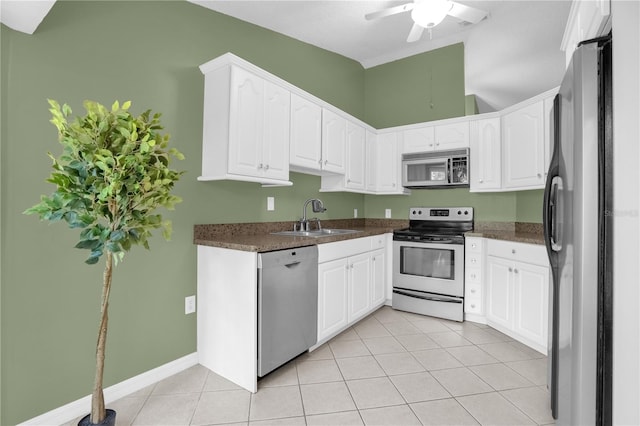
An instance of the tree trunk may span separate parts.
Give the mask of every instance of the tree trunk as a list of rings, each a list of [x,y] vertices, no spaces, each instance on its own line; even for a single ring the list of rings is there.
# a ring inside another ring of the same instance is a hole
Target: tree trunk
[[[101,309],[101,315],[96,352],[96,366],[91,407],[91,415],[90,420],[92,424],[97,424],[103,421],[106,416],[106,412],[103,391],[103,379],[105,352],[108,318],[108,304],[112,278],[112,268],[113,264],[112,253],[106,250],[106,263],[103,278],[103,285]]]

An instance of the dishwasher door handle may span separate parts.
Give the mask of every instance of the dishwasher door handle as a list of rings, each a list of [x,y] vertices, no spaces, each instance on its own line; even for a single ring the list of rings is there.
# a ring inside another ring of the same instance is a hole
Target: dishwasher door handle
[[[302,262],[298,261],[293,262],[288,264],[283,265],[288,268],[292,268],[300,264]]]

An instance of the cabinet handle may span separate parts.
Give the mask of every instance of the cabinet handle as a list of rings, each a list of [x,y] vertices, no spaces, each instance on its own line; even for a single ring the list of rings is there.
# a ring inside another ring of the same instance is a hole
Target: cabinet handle
[[[436,146],[440,146],[440,143],[436,143]]]
[[[477,263],[477,260],[474,258],[472,258],[471,261],[471,263],[475,263],[473,264]]]
[[[329,160],[324,160],[324,165],[327,165],[328,161]]]
[[[395,189],[396,185],[395,182],[394,184],[393,182],[392,187],[394,187]]]
[[[319,161],[318,159],[318,164],[321,165],[322,165],[322,159],[320,159]]]
[[[476,248],[477,247],[476,243],[472,243],[471,246],[472,248]]]
[[[542,176],[539,172],[537,175],[538,178],[541,178]]]
[[[258,169],[262,169],[263,168],[263,164],[261,162],[258,166]]]
[[[509,267],[508,270],[509,272],[513,272],[513,268]]]
[[[349,179],[347,179],[347,183],[351,183],[351,180]]]
[[[476,291],[476,289],[471,289],[470,291],[471,293],[475,293]]]
[[[516,252],[516,250],[514,249],[512,249],[512,254],[515,254]]]
[[[474,279],[476,278],[476,274],[472,274],[474,273],[470,274],[470,276],[473,280]],[[471,291],[474,292],[474,290]]]
[[[474,308],[477,306],[474,304],[469,305],[472,307],[470,308]]]
[[[520,272],[516,269],[514,269],[514,273],[518,274]]]
[[[479,182],[480,183],[482,184],[483,183],[483,179],[480,179]]]
[[[264,169],[266,170],[264,171],[269,170],[269,165],[267,165],[269,164],[265,165]]]

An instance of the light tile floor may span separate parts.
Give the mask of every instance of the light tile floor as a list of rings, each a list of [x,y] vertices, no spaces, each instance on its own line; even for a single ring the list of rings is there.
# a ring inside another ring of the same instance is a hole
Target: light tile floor
[[[546,357],[503,334],[486,326],[469,322],[459,323],[396,311],[385,306],[316,350],[298,357],[259,381],[259,391],[253,395],[201,366],[196,366],[109,405],[116,410],[118,425],[407,425],[534,425],[554,424],[548,406],[549,395],[546,386]]]

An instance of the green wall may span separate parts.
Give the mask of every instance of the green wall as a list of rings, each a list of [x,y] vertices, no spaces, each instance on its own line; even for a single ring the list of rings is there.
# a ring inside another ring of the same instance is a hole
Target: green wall
[[[365,121],[376,128],[383,128],[461,116],[465,115],[464,64],[464,45],[461,43],[420,54],[407,58],[367,69],[365,75]]]
[[[135,249],[115,271],[112,295],[105,381],[106,387],[196,351],[196,317],[183,315],[183,299],[196,291],[196,250],[192,242],[193,224],[293,220],[300,216],[304,199],[320,196],[328,210],[319,217],[330,219],[352,217],[354,207],[365,217],[382,218],[385,208],[391,208],[394,218],[405,219],[410,205],[469,205],[476,208],[477,219],[503,221],[536,219],[528,210],[536,206],[539,190],[525,193],[471,194],[465,189],[426,191],[414,190],[411,196],[367,196],[345,193],[319,193],[319,177],[292,173],[293,188],[263,188],[256,184],[235,182],[197,182],[201,159],[203,80],[198,65],[230,51],[379,128],[465,115],[463,48],[461,44],[365,70],[357,62],[270,31],[182,1],[108,2],[58,2],[33,36],[1,27],[0,88],[0,372],[0,424],[15,424],[91,393],[102,267],[83,264],[86,253],[72,249],[78,236],[60,224],[50,225],[20,213],[38,201],[40,194],[51,192],[52,186],[44,181],[51,170],[46,151],[59,152],[55,129],[49,122],[47,98],[69,103],[79,115],[84,98],[109,104],[114,100],[132,100],[134,113],[150,108],[163,113],[164,128],[172,135],[172,143],[188,158],[175,166],[188,171],[175,190],[185,201],[167,215],[174,223],[173,240],[168,243],[157,237],[151,241],[151,252]],[[276,211],[266,212],[266,196],[275,196]]]
[[[108,386],[196,351],[196,316],[184,316],[184,297],[196,293],[196,248],[192,243],[193,224],[253,221],[293,220],[300,216],[304,199],[320,196],[328,210],[321,218],[352,217],[354,207],[364,214],[364,196],[349,193],[319,194],[320,178],[292,173],[293,188],[262,188],[257,184],[234,182],[197,182],[201,159],[203,77],[197,66],[229,50],[358,117],[364,118],[364,69],[355,61],[185,2],[58,2],[33,36],[19,33],[2,26],[1,163],[0,259],[1,299],[1,424],[9,426],[90,394],[93,378],[95,342],[97,331],[102,267],[84,265],[85,252],[73,249],[78,235],[61,224],[50,225],[20,213],[54,188],[44,181],[51,170],[47,152],[60,153],[54,126],[49,123],[47,97],[69,103],[76,113],[82,113],[82,101],[89,98],[109,105],[115,100],[132,100],[134,113],[150,108],[163,114],[163,122],[175,145],[188,159],[175,165],[187,172],[174,191],[185,200],[167,215],[174,223],[173,241],[167,243],[159,237],[151,240],[151,251],[135,250],[115,269],[104,385]],[[266,212],[266,196],[276,196],[276,212]]]

